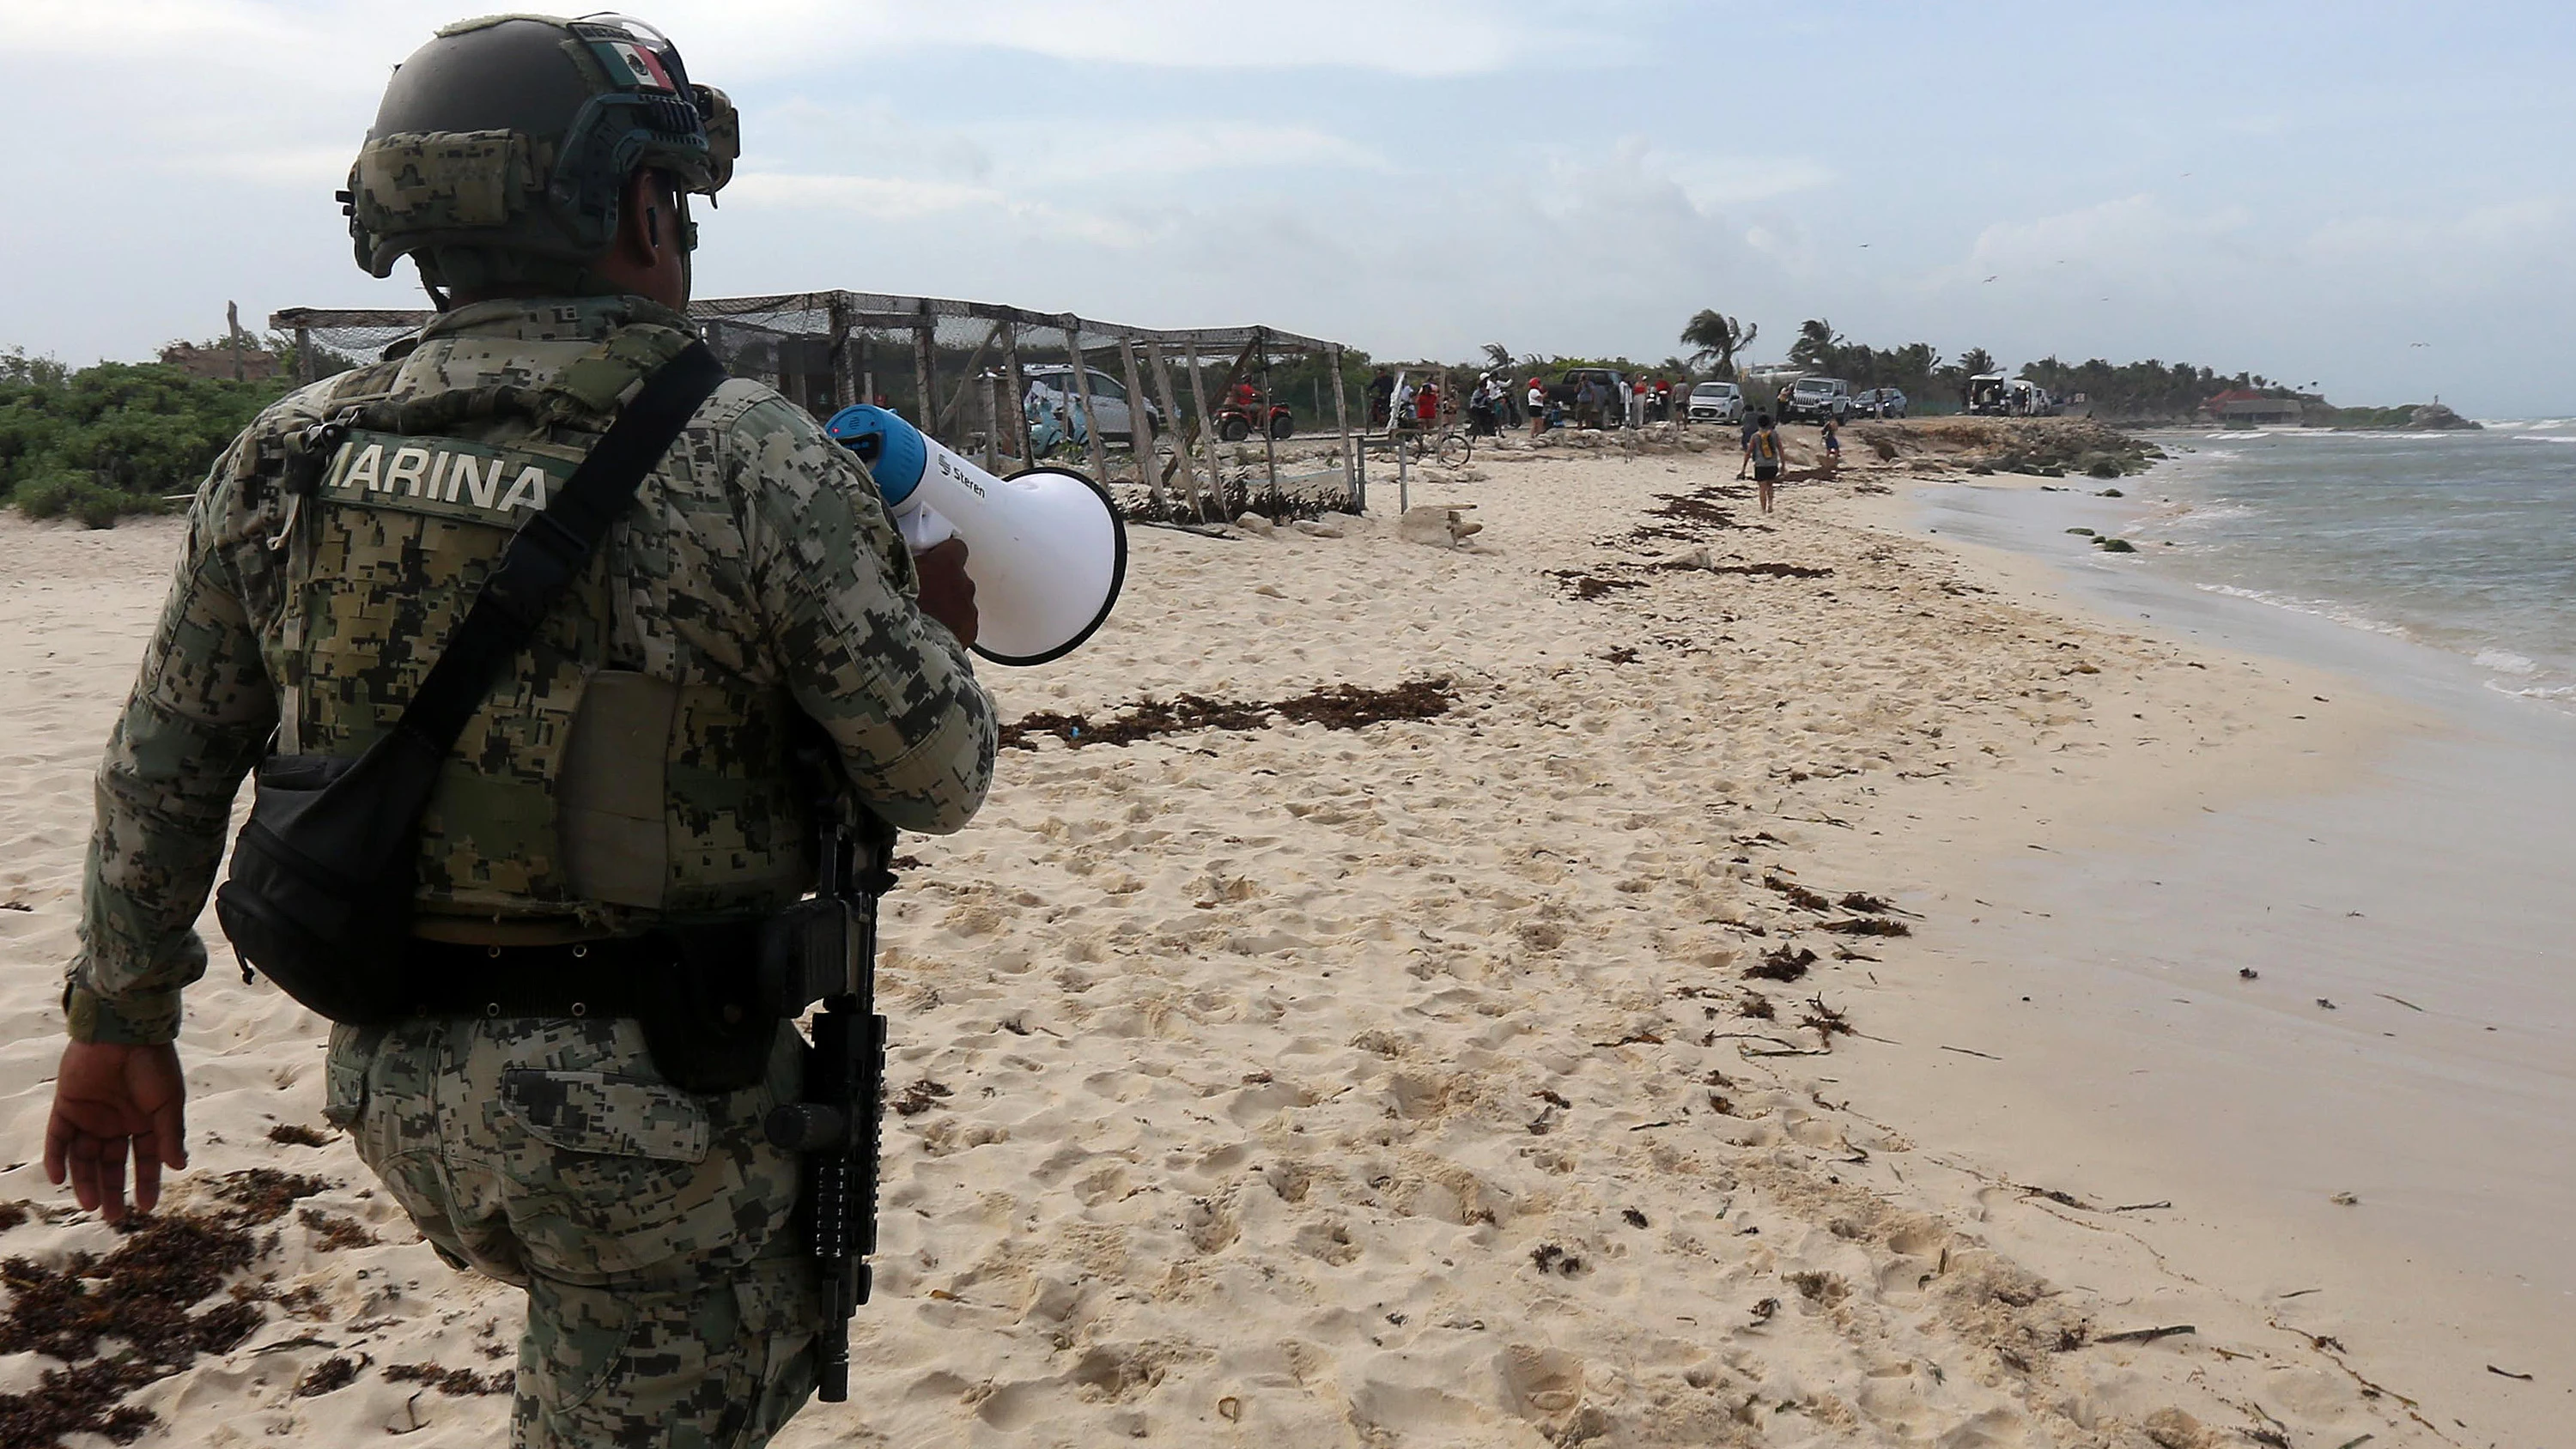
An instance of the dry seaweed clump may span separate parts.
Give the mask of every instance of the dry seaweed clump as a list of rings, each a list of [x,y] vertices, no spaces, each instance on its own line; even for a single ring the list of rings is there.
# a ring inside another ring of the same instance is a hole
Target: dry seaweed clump
[[[1037,736],[1054,735],[1072,749],[1097,744],[1125,745],[1169,734],[1206,730],[1248,731],[1268,728],[1274,717],[1338,729],[1353,729],[1388,721],[1432,718],[1447,713],[1458,697],[1451,679],[1441,678],[1376,689],[1346,684],[1324,687],[1273,702],[1227,701],[1183,692],[1168,701],[1148,699],[1112,717],[1095,721],[1083,715],[1049,711],[1035,712],[1000,728],[1000,745],[1034,750]]]
[[[228,1207],[209,1213],[169,1213],[135,1217],[119,1229],[125,1240],[107,1255],[75,1253],[59,1269],[14,1256],[0,1262],[0,1283],[11,1297],[0,1319],[0,1353],[38,1353],[66,1365],[44,1371],[32,1393],[0,1395],[0,1449],[44,1449],[72,1433],[100,1434],[117,1443],[132,1443],[156,1423],[151,1413],[118,1402],[132,1390],[188,1367],[199,1355],[227,1353],[250,1335],[264,1318],[257,1294],[237,1291],[211,1307],[192,1312],[258,1255],[252,1229],[282,1217],[296,1201],[328,1187],[320,1178],[256,1169],[225,1176],[214,1191]]]

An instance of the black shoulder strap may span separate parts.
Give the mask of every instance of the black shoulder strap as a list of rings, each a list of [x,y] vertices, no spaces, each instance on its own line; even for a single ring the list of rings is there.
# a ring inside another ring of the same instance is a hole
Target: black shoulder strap
[[[699,406],[728,377],[722,362],[702,342],[694,343],[656,371],[613,422],[547,507],[531,515],[517,532],[397,725],[445,755],[490,690],[497,674],[523,648],[572,576],[582,568],[615,518],[627,508],[641,482],[674,443]]]

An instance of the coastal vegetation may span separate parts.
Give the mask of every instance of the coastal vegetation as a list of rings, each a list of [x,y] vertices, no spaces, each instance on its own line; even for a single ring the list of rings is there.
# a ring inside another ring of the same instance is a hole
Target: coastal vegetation
[[[168,364],[100,363],[75,371],[54,360],[0,352],[0,499],[31,518],[74,517],[94,528],[110,527],[123,514],[160,511],[166,498],[192,492],[230,439],[290,386],[286,381],[240,382],[196,377]]]

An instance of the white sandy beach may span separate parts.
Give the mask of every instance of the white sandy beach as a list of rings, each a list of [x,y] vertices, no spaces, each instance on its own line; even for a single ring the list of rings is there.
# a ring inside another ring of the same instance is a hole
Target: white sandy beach
[[[1341,521],[1344,537],[1134,531],[1127,597],[1097,640],[1056,666],[986,673],[1008,720],[1045,709],[1102,719],[1151,696],[1273,701],[1327,685],[1450,681],[1450,714],[1347,731],[1309,723],[1005,752],[992,802],[965,833],[902,847],[919,862],[893,900],[882,979],[895,1036],[878,1296],[855,1323],[852,1403],[808,1408],[780,1444],[1714,1445],[2546,1445],[2576,1409],[2565,1167],[2496,1174],[2471,1202],[2436,1177],[2483,1158],[2386,1144],[2458,1144],[2499,1109],[2499,1078],[2458,1067],[2507,1036],[2511,1114],[2565,1135],[2576,1093],[2547,1002],[2515,1021],[2438,982],[2312,989],[2294,961],[2201,958],[2187,928],[2241,902],[2132,911],[2138,852],[2186,853],[2205,812],[2277,823],[2332,810],[2455,728],[2423,703],[2373,695],[2345,675],[2244,655],[2067,598],[2046,566],[1918,535],[1903,459],[1784,489],[1779,514],[1758,518],[1730,453],[1547,451],[1414,478],[1413,501],[1472,504],[1485,529],[1458,551],[1403,541],[1391,516]],[[248,1340],[134,1393],[164,1443],[495,1443],[507,1397],[387,1379],[389,1365],[506,1370],[518,1319],[511,1295],[441,1267],[340,1141],[271,1142],[273,1125],[319,1127],[321,1028],[265,985],[244,988],[208,917],[217,965],[192,995],[186,1037],[195,1156],[165,1210],[210,1210],[223,1175],[262,1167],[323,1178],[245,1271],[277,1296]],[[1,1198],[35,1205],[0,1250],[52,1268],[116,1240],[44,1183],[35,1158],[59,1036],[59,967],[72,951],[92,769],[157,609],[179,533],[168,519],[91,533],[0,518],[0,904]],[[2208,968],[2148,992],[2060,915],[2075,898],[2114,913],[2142,956]],[[2250,823],[2242,894],[2309,881]],[[2338,913],[2311,936],[2319,956],[2369,955],[2369,937]],[[1785,563],[1812,576],[1645,567],[1698,544],[1723,568]],[[2549,1263],[2525,1285],[2497,1267],[2516,1224]],[[0,1356],[0,1395],[31,1391],[51,1360]],[[2506,910],[2486,927],[2504,952],[2549,922]],[[334,1357],[355,1369],[343,1386],[299,1397],[297,1384]],[[1746,979],[1765,958],[1810,953],[1800,980]],[[2204,862],[2171,878],[2213,894],[2226,872]],[[1859,919],[1904,923],[1904,937],[1824,930]],[[2292,1008],[2343,994],[2329,1029]]]

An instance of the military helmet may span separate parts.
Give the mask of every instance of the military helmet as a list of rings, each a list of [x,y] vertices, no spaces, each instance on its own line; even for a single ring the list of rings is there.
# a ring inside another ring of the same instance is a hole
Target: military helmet
[[[430,287],[532,284],[573,295],[604,290],[588,267],[614,240],[625,183],[638,168],[664,172],[684,190],[712,195],[728,181],[739,147],[736,114],[723,92],[691,82],[675,45],[643,21],[606,13],[576,19],[512,13],[450,24],[398,67],[342,196],[360,266],[380,278],[409,254]]]

